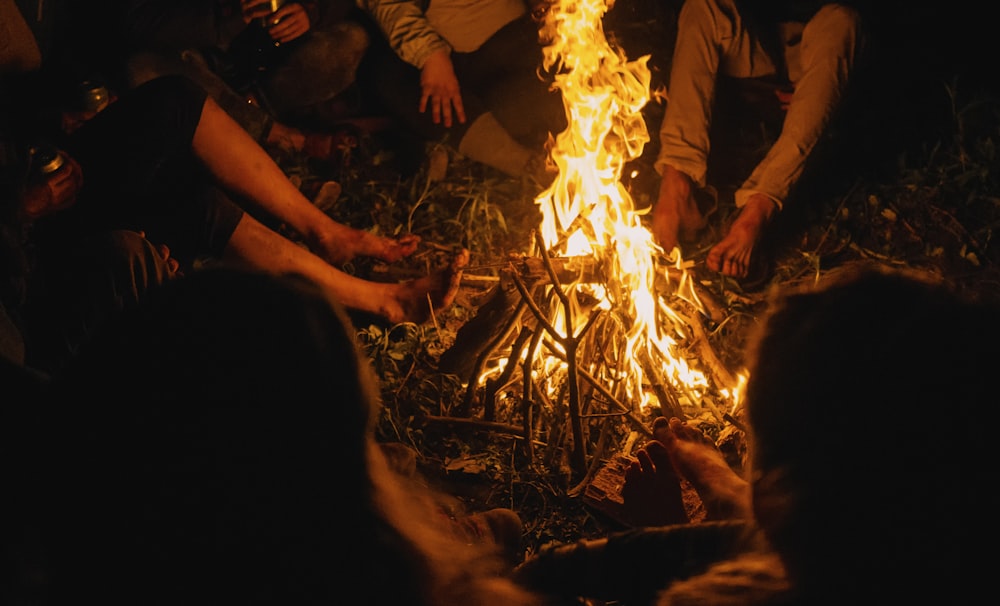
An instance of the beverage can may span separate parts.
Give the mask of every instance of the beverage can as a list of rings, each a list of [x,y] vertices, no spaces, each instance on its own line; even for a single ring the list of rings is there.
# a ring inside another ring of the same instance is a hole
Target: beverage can
[[[65,163],[65,157],[59,149],[47,143],[40,143],[31,147],[29,151],[31,158],[31,165],[35,174],[39,177],[45,177],[59,170]]]
[[[265,5],[269,7],[271,15],[279,9],[285,4],[285,0],[269,0]],[[274,23],[270,15],[259,19],[260,26],[266,29],[267,28]]]
[[[80,83],[78,91],[78,101],[80,108],[84,111],[99,112],[106,108],[110,101],[110,93],[106,86],[99,82],[90,80],[86,80]]]

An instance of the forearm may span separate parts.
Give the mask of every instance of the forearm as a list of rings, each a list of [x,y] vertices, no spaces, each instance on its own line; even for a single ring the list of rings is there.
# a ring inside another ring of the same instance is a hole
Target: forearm
[[[450,46],[431,26],[425,15],[423,4],[415,0],[358,0],[358,4],[372,16],[386,37],[390,46],[399,57],[418,68],[422,68],[428,56],[439,50],[450,50]]]

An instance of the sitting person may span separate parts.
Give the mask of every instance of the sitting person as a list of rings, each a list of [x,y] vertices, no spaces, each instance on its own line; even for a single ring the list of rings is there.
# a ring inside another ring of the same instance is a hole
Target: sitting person
[[[616,570],[641,569],[627,579],[644,586],[647,600],[658,582],[655,604],[831,604],[912,601],[974,602],[989,589],[991,561],[973,556],[1000,537],[994,513],[1000,501],[988,483],[971,480],[967,470],[988,464],[997,414],[989,378],[1000,357],[990,346],[1000,335],[1000,315],[997,301],[981,300],[922,274],[863,266],[850,268],[812,288],[779,292],[754,343],[745,400],[749,430],[749,473],[740,478],[697,431],[677,419],[658,419],[653,426],[660,446],[646,446],[663,467],[673,462],[673,473],[656,473],[663,482],[682,476],[690,479],[704,499],[745,520],[671,525],[616,535],[595,545],[561,549],[524,563],[515,578],[533,589],[561,595],[619,595],[639,589],[615,585],[618,579],[580,573],[597,569],[614,553]],[[977,421],[942,431],[935,418],[958,411]],[[746,533],[742,539],[728,531],[735,522]],[[662,505],[672,511],[676,506],[669,498]],[[753,550],[738,547],[745,538]]]
[[[543,56],[537,26],[523,0],[478,0],[473,2],[448,0],[394,2],[379,0],[360,1],[379,29],[358,76],[368,94],[424,141],[444,141],[471,159],[517,177],[530,177],[547,186],[553,176],[545,161],[545,144],[550,134],[566,129],[567,121],[560,94],[551,89],[552,77],[541,78]]]
[[[180,73],[199,83],[260,144],[325,160],[345,152],[341,147],[352,145],[356,130],[345,122],[348,116],[331,114],[329,106],[355,84],[357,71],[370,41],[365,28],[350,15],[355,9],[351,0],[301,0],[281,2],[262,0],[228,0],[224,2],[197,0],[125,0],[112,19],[120,31],[110,35],[121,38],[127,61],[125,67],[128,87],[133,87],[160,75]]]
[[[56,171],[19,184],[20,194],[10,202],[18,204],[19,217],[30,226],[31,245],[51,259],[73,254],[75,242],[97,233],[123,229],[144,232],[150,241],[167,246],[182,272],[190,272],[210,262],[219,262],[277,273],[295,271],[316,280],[345,306],[381,316],[392,323],[427,320],[432,308],[451,304],[469,253],[461,251],[447,270],[406,283],[383,283],[364,280],[337,269],[337,265],[363,254],[393,263],[415,251],[420,238],[412,235],[393,240],[338,223],[307,200],[265,151],[201,89],[181,76],[164,76],[131,91],[60,141],[66,163]],[[30,164],[39,158],[28,156],[11,174],[36,175]],[[308,248],[278,232],[285,227],[304,241]]]
[[[373,436],[379,404],[374,374],[357,347],[354,332],[342,308],[319,286],[299,275],[273,275],[222,268],[210,268],[166,282],[107,326],[52,383],[48,398],[20,411],[16,443],[19,484],[11,489],[28,538],[18,585],[54,606],[97,598],[104,604],[337,603],[530,605],[539,601],[501,576],[506,567],[490,529],[475,539],[441,523],[438,496],[399,479]],[[5,407],[5,420],[16,416]]]
[[[785,112],[780,135],[735,194],[736,215],[725,236],[708,251],[705,264],[712,270],[737,279],[748,278],[752,263],[763,268],[759,244],[765,229],[784,205],[794,203],[793,196],[808,161],[840,107],[852,81],[856,60],[864,44],[861,15],[849,2],[807,1],[762,2],[754,0],[688,0],[681,6],[668,86],[669,99],[659,132],[661,145],[655,165],[662,178],[652,213],[652,232],[661,247],[669,254],[675,247],[695,241],[707,224],[715,203],[699,201],[698,190],[707,186],[706,179],[715,96],[720,76],[774,80],[786,87],[779,89]],[[756,281],[766,272],[756,271],[751,280]]]

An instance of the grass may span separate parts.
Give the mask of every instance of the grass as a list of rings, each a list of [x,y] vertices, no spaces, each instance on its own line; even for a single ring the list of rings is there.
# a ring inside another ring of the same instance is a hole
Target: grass
[[[552,541],[569,541],[606,534],[613,527],[587,510],[578,495],[580,477],[571,470],[563,427],[554,427],[536,444],[539,454],[528,460],[523,444],[512,433],[483,423],[481,400],[467,400],[466,378],[441,372],[437,363],[495,288],[510,255],[527,252],[539,220],[533,186],[470,161],[439,144],[427,144],[424,163],[413,173],[400,172],[397,153],[377,135],[366,135],[341,165],[329,167],[286,156],[278,159],[309,196],[328,178],[342,183],[343,195],[330,214],[344,223],[383,234],[418,233],[425,242],[415,256],[391,267],[363,260],[345,269],[372,280],[397,280],[419,275],[443,264],[457,245],[472,252],[471,266],[456,305],[436,313],[432,323],[388,326],[374,318],[354,315],[359,341],[379,377],[384,407],[378,426],[379,439],[406,443],[416,449],[427,476],[461,497],[472,511],[501,506],[516,509],[524,519],[529,553]],[[1000,173],[996,149],[1000,136],[1000,102],[986,91],[964,89],[961,82],[928,78],[925,99],[904,99],[899,89],[866,110],[870,113],[834,129],[829,148],[818,153],[815,172],[806,175],[797,211],[784,213],[774,232],[774,265],[768,281],[753,290],[707,270],[702,262],[707,248],[717,237],[733,207],[723,202],[713,230],[690,252],[691,270],[710,308],[703,329],[720,362],[734,372],[742,367],[747,341],[765,308],[769,289],[806,283],[854,262],[874,262],[928,272],[982,297],[1000,298],[999,254],[993,237],[1000,220]],[[726,123],[728,141],[710,169],[710,179],[726,197],[776,135],[777,124],[734,112],[734,121]],[[658,183],[651,165],[657,149],[654,140],[631,168],[638,172],[626,184],[638,207],[652,203]],[[589,437],[597,463],[612,455],[629,435],[622,427]],[[494,399],[501,409],[519,407],[522,393],[502,385]],[[651,101],[646,111],[648,124],[657,125],[663,108]],[[718,438],[724,428],[713,416],[704,425]],[[629,32],[660,23],[633,20]],[[566,414],[556,401],[548,414]],[[466,419],[471,423],[441,422],[441,418]]]

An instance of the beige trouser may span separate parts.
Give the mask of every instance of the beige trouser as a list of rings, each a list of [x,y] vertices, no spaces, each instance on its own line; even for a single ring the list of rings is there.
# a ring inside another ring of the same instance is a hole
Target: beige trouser
[[[655,166],[662,175],[664,165],[670,165],[691,177],[700,187],[704,187],[710,146],[709,135],[718,74],[739,78],[786,76],[795,90],[777,140],[735,195],[737,206],[742,207],[752,193],[762,193],[773,199],[780,208],[803,171],[806,160],[821,137],[843,96],[861,44],[860,19],[855,10],[840,4],[827,4],[807,23],[782,23],[780,30],[788,74],[778,74],[776,65],[757,41],[750,36],[732,0],[686,0],[680,12],[668,90],[668,102],[660,133],[661,149]]]

